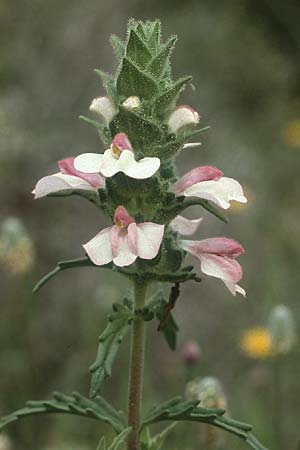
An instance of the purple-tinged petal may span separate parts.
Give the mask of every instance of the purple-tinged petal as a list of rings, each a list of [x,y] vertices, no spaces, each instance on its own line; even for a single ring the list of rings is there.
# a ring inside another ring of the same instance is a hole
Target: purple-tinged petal
[[[237,242],[235,240],[224,237],[217,237],[215,238],[210,238],[198,241],[187,241],[191,242],[190,246],[194,255],[198,256],[204,253],[215,254],[215,255],[226,256],[231,258],[235,258],[245,253],[244,248]]]
[[[122,151],[127,150],[133,152],[133,149],[127,135],[123,132],[121,133],[116,134],[111,145],[112,148],[115,147],[122,152]]]
[[[76,170],[74,166],[74,162],[75,158],[73,157],[69,157],[62,160],[58,161],[58,165],[60,170],[62,174],[66,174],[76,176],[86,181],[93,187],[97,189],[101,189],[105,188],[105,179],[98,173],[93,173],[89,174]]]
[[[74,190],[89,190],[93,191],[95,190],[89,183],[82,179],[74,176],[58,173],[49,176],[43,177],[36,185],[33,191],[34,197],[36,199],[44,197],[50,194],[53,194],[61,191]]]
[[[242,278],[242,269],[240,265],[236,260],[229,258],[217,255],[211,254],[202,254],[200,258],[201,266],[201,271],[206,274],[235,284]]]
[[[186,174],[177,182],[173,185],[172,190],[178,195],[185,195],[185,190],[198,183],[209,180],[217,180],[223,176],[223,172],[216,168],[211,166],[200,166],[195,168]]]
[[[126,209],[122,206],[118,206],[115,211],[114,216],[114,222],[119,228],[126,227],[130,224],[134,222],[134,218],[131,217],[128,213]]]

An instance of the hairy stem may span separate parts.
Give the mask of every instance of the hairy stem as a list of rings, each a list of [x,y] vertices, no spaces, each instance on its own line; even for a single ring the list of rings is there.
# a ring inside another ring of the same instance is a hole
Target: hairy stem
[[[140,446],[139,441],[140,416],[143,379],[144,353],[145,345],[145,323],[142,317],[136,317],[132,324],[131,357],[130,365],[129,384],[128,411],[128,424],[132,429],[128,439],[128,450],[138,450]],[[145,303],[147,286],[145,282],[135,281],[134,287],[135,309],[140,309],[144,307]]]

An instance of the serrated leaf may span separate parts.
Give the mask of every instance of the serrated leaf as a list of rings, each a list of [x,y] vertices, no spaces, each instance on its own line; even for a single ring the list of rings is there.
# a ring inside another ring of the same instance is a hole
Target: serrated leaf
[[[121,308],[116,312],[112,313],[109,317],[109,321],[105,329],[99,338],[99,343],[97,355],[95,362],[90,367],[91,378],[90,395],[93,398],[98,395],[106,378],[110,377],[112,365],[118,351],[120,345],[130,328],[130,322],[133,318],[132,311],[128,309],[125,305],[120,305]]]
[[[127,427],[129,428],[124,429],[113,441],[111,445],[109,446],[107,450],[118,450],[122,444],[123,445],[125,443],[126,439],[131,431],[131,427]]]
[[[142,423],[142,429],[150,424],[162,421],[170,420],[178,422],[181,421],[189,421],[205,423],[220,428],[237,436],[242,439],[255,450],[267,450],[254,436],[251,432],[252,428],[251,425],[224,416],[224,410],[204,408],[198,406],[199,401],[186,401],[182,398],[177,397],[167,402],[164,402],[154,408],[152,408]]]
[[[144,42],[132,28],[130,31],[128,40],[126,48],[126,56],[138,66],[143,69],[144,69],[152,57],[151,53]]]
[[[142,99],[149,99],[156,95],[158,91],[158,87],[155,81],[151,76],[144,72],[140,69],[130,60],[124,56],[121,69],[117,79],[117,90],[119,95],[126,97],[133,96],[137,96]]]
[[[121,433],[125,427],[123,416],[113,409],[112,405],[108,408],[103,406],[99,406],[99,404],[75,392],[71,397],[58,392],[53,393],[53,400],[33,401],[29,401],[24,408],[18,410],[11,414],[0,419],[0,431],[7,425],[24,417],[40,414],[49,414],[60,413],[75,415],[108,423],[111,425],[116,433]]]
[[[112,135],[116,134],[121,131],[126,133],[128,135],[135,150],[139,150],[143,151],[151,144],[153,145],[158,144],[163,141],[165,135],[162,129],[156,123],[134,111],[125,108],[120,105],[119,112],[110,123],[110,127]],[[147,152],[146,156],[150,156]]]
[[[164,116],[175,106],[177,99],[180,93],[184,88],[188,82],[190,82],[191,78],[190,76],[179,79],[173,85],[163,92],[158,95],[153,101],[153,110],[155,114],[159,117]]]
[[[125,54],[126,49],[125,44],[118,36],[113,34],[110,38],[110,42],[112,46],[116,56],[119,61],[121,61]]]
[[[109,97],[110,97],[116,101],[117,101],[117,92],[114,77],[108,73],[105,72],[99,69],[95,69],[95,71],[100,77],[102,81],[103,86],[107,93]]]
[[[148,66],[147,69],[154,77],[159,78],[160,78],[165,71],[166,71],[166,67],[169,62],[170,55],[172,52],[176,42],[177,38],[178,37],[174,36],[169,39],[169,40],[162,48],[158,53],[158,54],[153,57]]]

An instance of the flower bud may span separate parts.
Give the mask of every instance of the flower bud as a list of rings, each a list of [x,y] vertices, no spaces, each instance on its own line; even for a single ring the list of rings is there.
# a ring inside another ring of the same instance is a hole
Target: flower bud
[[[296,330],[295,321],[293,315],[291,311],[287,306],[283,305],[276,305],[271,311],[269,317],[268,324],[268,328],[271,338],[271,344],[275,354],[285,354],[289,352],[292,348],[295,343],[296,339]]]
[[[94,112],[102,117],[107,124],[112,120],[116,113],[116,107],[113,101],[108,97],[99,97],[94,99],[89,107],[90,111]]]
[[[190,366],[195,365],[198,361],[201,354],[201,350],[197,342],[193,340],[189,340],[191,341],[187,341],[183,347],[182,352],[182,358],[186,365]]]
[[[130,96],[124,101],[122,105],[126,108],[129,109],[136,109],[140,107],[141,103],[139,97],[135,96]]]
[[[34,249],[32,241],[28,235],[22,223],[17,218],[9,217],[2,224],[0,230],[0,262],[11,272],[15,274],[25,272],[32,267],[34,260]]]
[[[175,133],[191,126],[196,125],[199,121],[199,115],[195,110],[188,106],[183,105],[178,107],[173,111],[169,117],[168,121],[168,125],[171,132]]]

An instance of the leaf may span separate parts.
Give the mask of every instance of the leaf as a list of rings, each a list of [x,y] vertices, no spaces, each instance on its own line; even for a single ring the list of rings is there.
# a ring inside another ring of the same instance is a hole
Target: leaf
[[[100,440],[99,444],[98,445],[97,450],[106,450],[106,444],[105,437],[102,437]]]
[[[42,278],[35,286],[33,290],[33,293],[35,293],[45,284],[58,273],[65,270],[72,268],[83,267],[99,267],[92,263],[92,261],[87,257],[82,257],[84,258],[80,258],[71,260],[62,261],[58,262],[56,267]],[[105,266],[100,266],[103,267],[111,267],[111,264],[109,264]]]
[[[82,416],[86,418],[93,419],[107,423],[111,425],[116,433],[120,433],[125,429],[124,419],[121,413],[118,413],[110,404],[108,408],[93,401],[75,392],[70,396],[57,392],[53,393],[53,400],[33,401],[27,402],[25,407],[16,411],[13,413],[0,419],[0,431],[7,425],[24,417],[40,414],[50,414],[59,413]]]
[[[174,422],[163,430],[163,431],[151,438],[150,439],[149,443],[148,450],[161,450],[161,448],[166,438],[170,432],[174,429],[177,424],[178,423]]]
[[[119,61],[121,61],[125,54],[125,50],[126,50],[125,44],[118,36],[113,34],[113,35],[110,36],[110,42],[112,46],[116,56]]]
[[[156,97],[153,102],[153,109],[155,114],[159,117],[166,115],[174,107],[180,93],[188,82],[192,79],[189,75],[176,81],[173,85],[163,92]]]
[[[105,329],[99,338],[99,343],[97,356],[95,361],[90,368],[91,375],[92,373],[91,380],[90,395],[93,399],[99,393],[106,378],[111,376],[111,371],[112,365],[120,346],[130,327],[130,324],[133,319],[133,314],[131,310],[124,305],[119,305],[118,309],[108,317],[109,321]]]
[[[110,97],[116,101],[117,101],[117,92],[114,77],[108,73],[105,72],[99,69],[95,69],[95,71],[100,77],[102,81],[103,86],[107,93],[109,97]]]
[[[197,400],[193,401],[186,401],[180,397],[176,397],[166,402],[164,402],[151,409],[142,424],[142,428],[150,424],[162,421],[170,420],[175,421],[189,421],[205,423],[220,428],[233,434],[244,440],[247,444],[255,450],[267,450],[255,437],[251,432],[253,426],[224,416],[224,410],[220,409],[215,409],[203,408],[198,406],[199,402]]]
[[[163,319],[165,311],[166,306],[168,305],[164,298],[164,294],[162,291],[158,291],[152,298],[149,303],[146,307],[144,312],[147,317],[147,314],[151,313],[160,321]],[[170,311],[161,331],[163,334],[171,350],[175,350],[176,346],[177,336],[177,332],[180,330],[172,315]]]
[[[158,144],[162,142],[164,138],[164,133],[162,129],[159,125],[147,118],[132,110],[130,110],[120,106],[119,111],[110,124],[110,127],[112,135],[122,131],[127,134],[136,150],[143,150],[151,144]]]
[[[160,20],[157,19],[153,24],[151,34],[149,35],[148,42],[149,47],[154,50],[158,48],[159,48],[161,36],[161,24]]]
[[[154,77],[159,78],[160,78],[165,71],[166,69],[167,64],[168,66],[170,56],[174,48],[177,38],[176,36],[172,36],[162,48],[158,53],[158,54],[153,57],[148,66],[147,69]]]
[[[131,29],[129,35],[128,41],[126,49],[126,56],[138,66],[143,69],[144,69],[152,57],[152,54],[143,41],[133,29]]]
[[[124,56],[121,69],[117,79],[117,88],[118,94],[126,97],[133,96],[137,96],[143,99],[149,99],[158,93],[158,88],[156,83],[152,77],[144,72],[140,69],[130,60]]]
[[[194,198],[191,198],[185,199],[180,210],[181,211],[182,211],[191,206],[199,205],[201,206],[209,212],[214,215],[222,221],[226,223],[230,222],[226,215],[223,214],[220,209],[213,204],[211,203],[207,200],[193,197]]]
[[[121,445],[125,443],[127,437],[131,431],[131,427],[127,427],[129,428],[124,429],[113,441],[111,445],[109,446],[107,450],[118,450]]]

